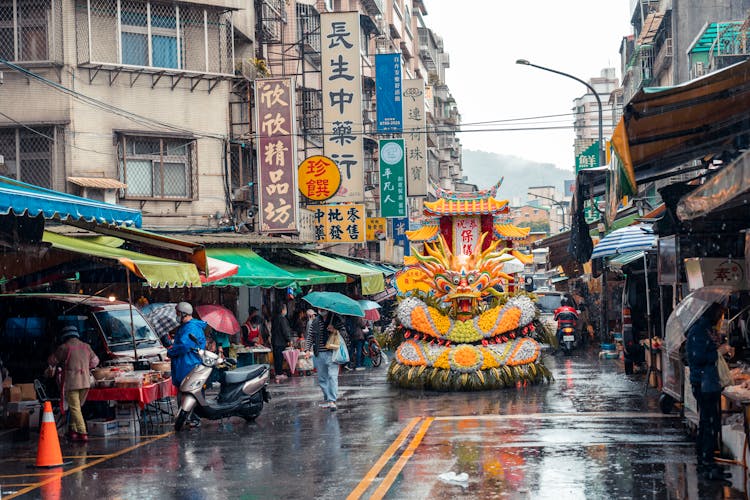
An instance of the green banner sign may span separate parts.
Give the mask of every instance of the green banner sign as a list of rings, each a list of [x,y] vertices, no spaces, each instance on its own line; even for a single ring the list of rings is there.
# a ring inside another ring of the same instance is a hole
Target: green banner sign
[[[599,142],[597,141],[575,157],[575,169],[577,173],[580,170],[599,166]]]
[[[406,217],[406,184],[404,150],[404,139],[387,139],[379,141],[380,194],[381,217]]]

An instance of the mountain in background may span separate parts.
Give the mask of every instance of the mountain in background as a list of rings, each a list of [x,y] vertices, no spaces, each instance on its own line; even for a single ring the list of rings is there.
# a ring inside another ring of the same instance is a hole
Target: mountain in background
[[[488,152],[463,149],[462,166],[468,183],[475,184],[481,189],[487,188],[495,184],[503,176],[504,182],[498,191],[497,198],[509,200],[513,206],[517,203],[522,204],[526,201],[528,188],[536,186],[554,186],[562,196],[564,181],[574,179],[574,171],[560,169],[549,163],[540,163],[518,157]]]

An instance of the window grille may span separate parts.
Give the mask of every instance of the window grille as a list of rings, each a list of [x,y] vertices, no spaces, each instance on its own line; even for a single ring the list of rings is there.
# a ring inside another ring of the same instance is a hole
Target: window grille
[[[47,188],[52,188],[53,170],[57,140],[61,139],[62,134],[56,133],[55,127],[51,126],[34,126],[35,133],[25,128],[0,128],[0,153],[4,158],[4,167],[0,167],[0,174],[28,183]]]
[[[62,23],[61,4],[60,0],[0,0],[0,58],[12,61],[23,62],[62,62]]]
[[[301,101],[300,126],[303,132],[307,134],[308,139],[318,144],[323,144],[322,98],[322,91],[315,89],[301,89]]]
[[[297,39],[305,44],[305,50],[320,53],[321,47],[320,14],[313,6],[301,4],[296,4],[297,20]]]
[[[187,4],[148,2],[133,0],[94,0],[86,1],[78,0],[76,7],[76,21],[78,56],[79,63],[122,65],[218,74],[234,74],[233,35],[231,13],[209,7]]]
[[[118,139],[118,160],[120,180],[126,184],[125,198],[134,199],[160,199],[183,200],[192,199],[194,194],[194,171],[195,141],[190,139],[147,137],[121,135]]]

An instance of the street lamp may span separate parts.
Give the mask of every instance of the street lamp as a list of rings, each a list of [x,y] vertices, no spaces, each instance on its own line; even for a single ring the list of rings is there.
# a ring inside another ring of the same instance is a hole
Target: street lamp
[[[516,64],[531,66],[546,71],[570,78],[586,86],[589,91],[595,96],[598,106],[598,139],[599,143],[598,152],[598,166],[601,167],[606,157],[604,152],[603,135],[603,110],[601,100],[597,92],[590,84],[583,80],[567,73],[534,64],[525,59],[517,59]],[[607,320],[608,313],[607,308],[607,293],[606,270],[602,274],[602,296],[601,305],[602,307],[600,321],[600,338],[604,339],[608,327]]]
[[[552,198],[540,195],[535,193],[527,192],[527,195],[542,199],[547,200],[551,202],[560,208],[562,216],[562,220],[561,222],[562,226],[561,231],[566,231],[567,227],[565,215],[565,208],[563,204],[559,201]]]
[[[600,97],[594,88],[590,84],[583,80],[567,73],[534,64],[525,59],[517,59],[516,64],[529,66],[570,78],[586,86],[595,97],[598,105],[598,140],[599,144],[598,153],[598,166],[602,166],[605,158],[603,139],[603,109]]]

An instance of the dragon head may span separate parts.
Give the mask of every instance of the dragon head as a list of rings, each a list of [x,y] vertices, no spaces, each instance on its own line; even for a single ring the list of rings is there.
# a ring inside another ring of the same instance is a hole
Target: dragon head
[[[496,251],[500,241],[493,241],[485,251],[481,250],[488,233],[483,233],[471,254],[454,255],[441,234],[436,244],[425,243],[425,254],[415,253],[417,265],[423,272],[422,281],[427,282],[434,291],[435,297],[450,304],[458,319],[467,319],[475,314],[481,298],[496,291],[493,287],[504,280],[509,282],[513,278],[502,271],[503,263],[512,258],[506,255],[508,249]]]

